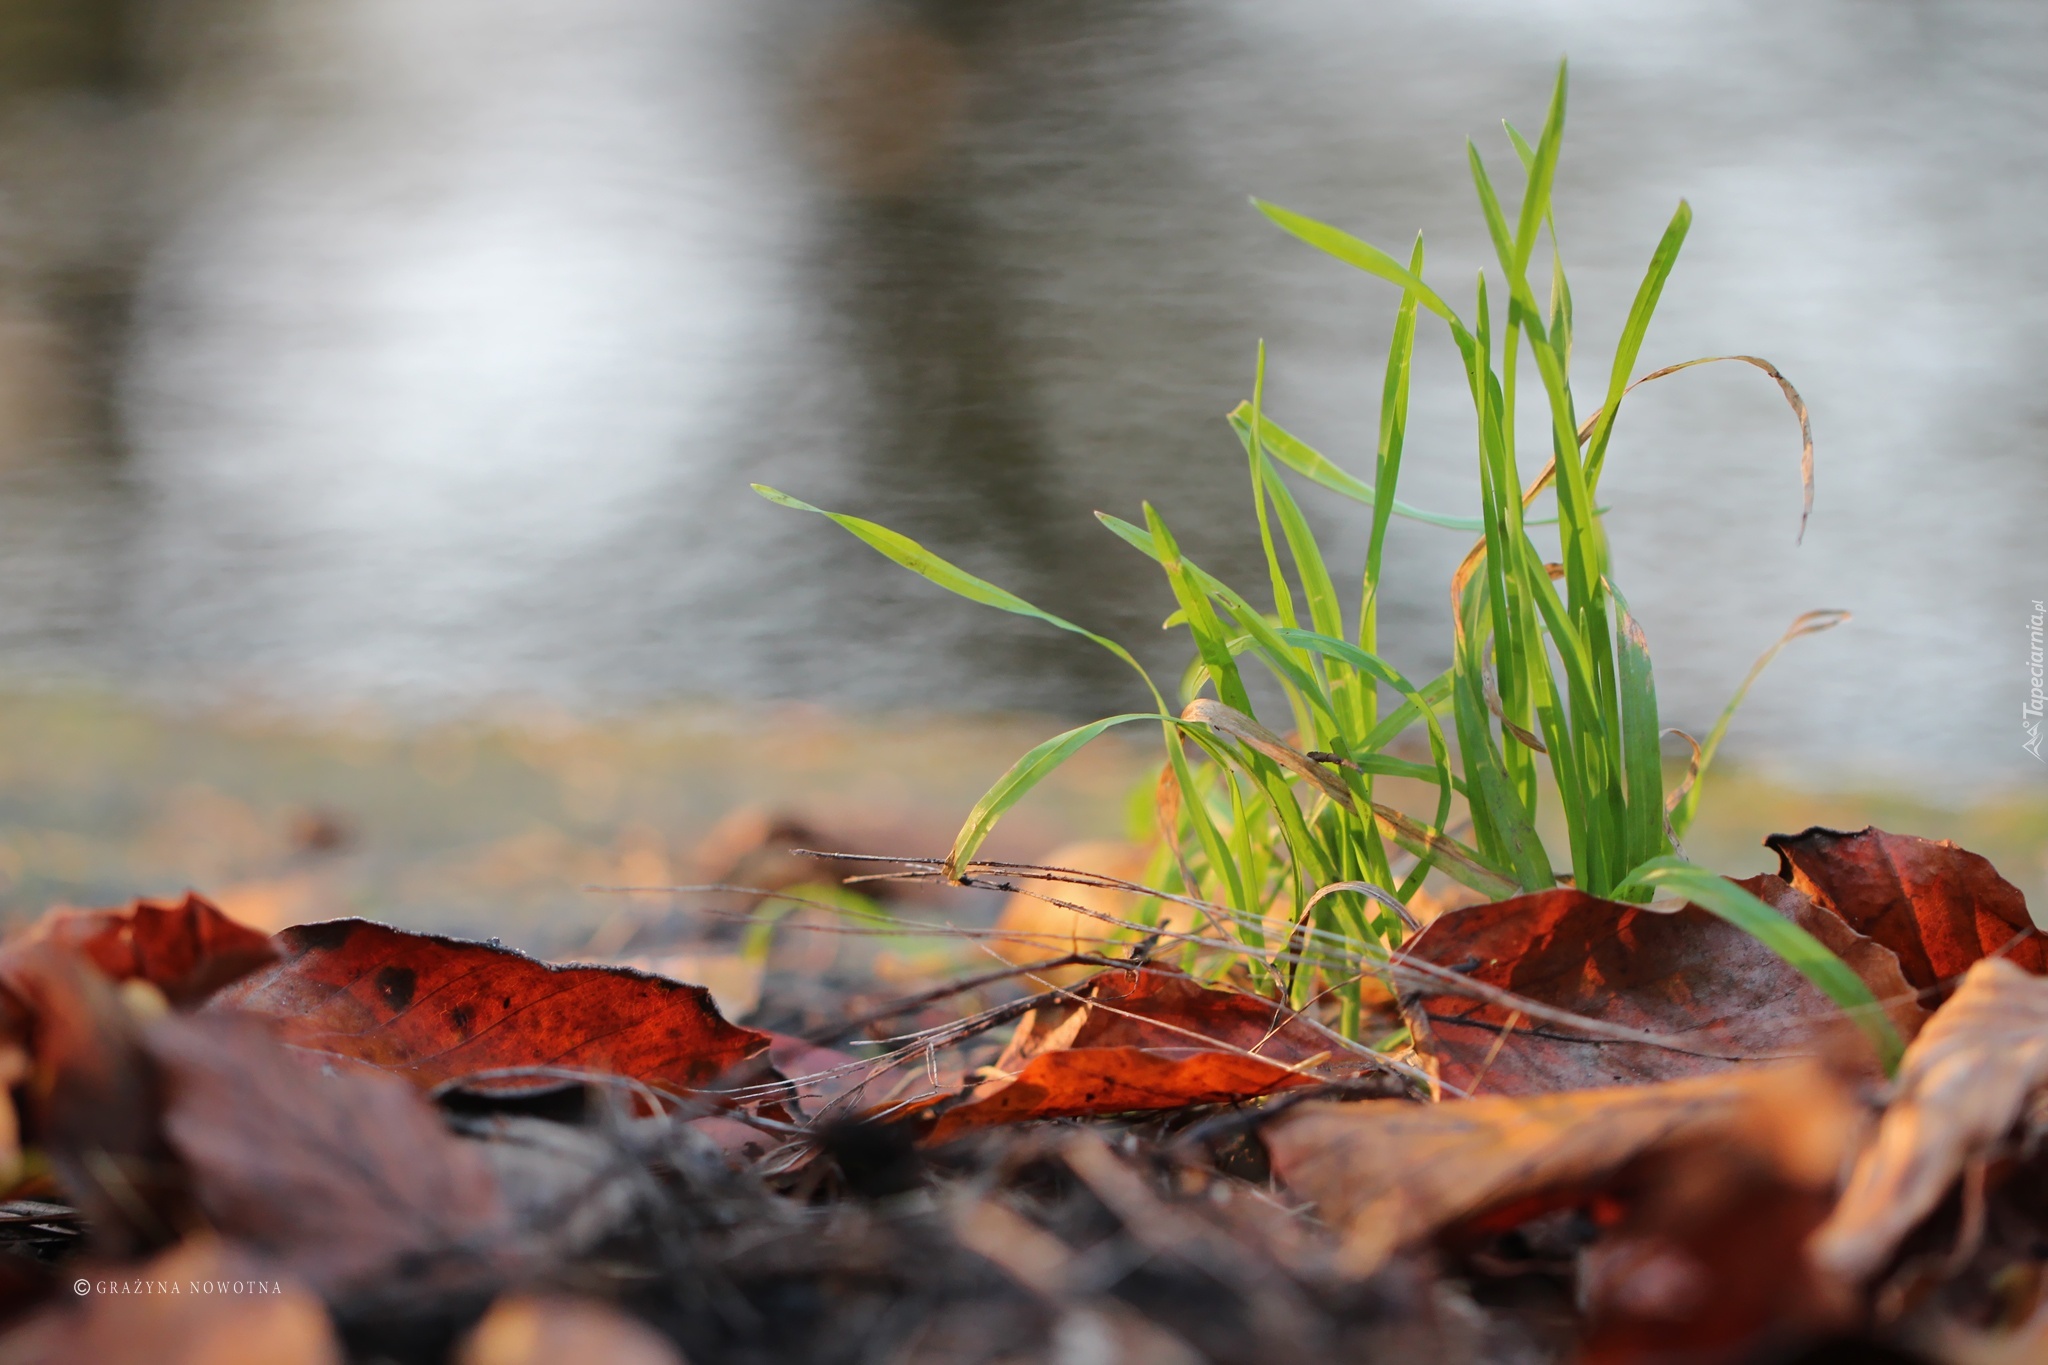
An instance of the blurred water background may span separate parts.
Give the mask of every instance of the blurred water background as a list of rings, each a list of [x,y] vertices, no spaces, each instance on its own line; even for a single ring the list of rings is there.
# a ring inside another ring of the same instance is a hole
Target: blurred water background
[[[1768,355],[1812,405],[1819,502],[1800,546],[1797,428],[1769,381],[1737,366],[1692,371],[1632,397],[1605,486],[1623,585],[1651,635],[1666,722],[1703,732],[1750,660],[1801,610],[1850,608],[1855,623],[1790,650],[1755,691],[1724,752],[1758,781],[1900,801],[1980,814],[2038,881],[2043,766],[2020,748],[2031,600],[2048,595],[2041,553],[2048,200],[2048,8],[2018,0],[1441,0],[915,0],[0,0],[0,690],[0,726],[27,753],[0,782],[0,820],[84,843],[0,855],[14,897],[83,896],[198,877],[183,863],[92,854],[100,836],[137,850],[197,782],[257,812],[285,865],[296,801],[387,802],[303,755],[367,724],[433,810],[467,799],[443,852],[515,839],[536,821],[616,851],[631,802],[577,812],[567,778],[530,810],[501,781],[433,779],[436,735],[523,753],[526,733],[581,733],[620,771],[707,789],[652,820],[673,852],[751,765],[632,739],[685,703],[763,737],[792,731],[776,699],[896,716],[869,734],[953,736],[957,774],[918,760],[926,806],[966,801],[1037,728],[904,722],[923,713],[1097,714],[1138,700],[1115,664],[1075,640],[947,598],[819,524],[756,501],[754,479],[888,522],[984,575],[1178,667],[1163,582],[1088,516],[1154,499],[1207,567],[1258,582],[1240,454],[1220,415],[1248,392],[1256,342],[1271,346],[1268,410],[1354,470],[1368,468],[1391,292],[1281,236],[1246,206],[1254,192],[1398,247],[1427,230],[1431,278],[1457,299],[1486,258],[1462,151],[1468,134],[1505,171],[1501,116],[1534,127],[1560,52],[1575,73],[1558,224],[1576,271],[1581,380],[1593,389],[1650,248],[1681,194],[1698,219],[1644,353],[1644,366],[1734,350]],[[1404,481],[1409,502],[1466,513],[1474,500],[1469,415],[1449,344],[1427,334]],[[1463,537],[1397,523],[1386,649],[1417,674],[1448,663],[1446,585]],[[1360,509],[1309,496],[1343,563],[1363,553]],[[374,877],[350,893],[380,906],[453,902]],[[295,734],[246,763],[249,709]],[[819,791],[800,764],[747,799]],[[1780,812],[1756,787],[1731,816],[1747,827]],[[895,750],[878,740],[843,771],[875,776]]]

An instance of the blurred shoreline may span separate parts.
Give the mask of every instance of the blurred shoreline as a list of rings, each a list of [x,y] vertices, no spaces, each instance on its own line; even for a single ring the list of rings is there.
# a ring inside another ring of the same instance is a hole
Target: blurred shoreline
[[[590,889],[688,884],[727,876],[755,846],[804,840],[840,853],[941,854],[973,801],[1024,751],[1062,726],[1046,717],[835,713],[815,706],[678,704],[594,717],[529,706],[410,723],[364,708],[315,713],[246,702],[201,709],[152,706],[98,691],[0,690],[0,912],[17,923],[56,903],[105,904],[196,889],[264,928],[351,914],[506,942],[547,955],[574,953],[621,910],[658,915],[693,904],[689,897]],[[2025,790],[1946,800],[1902,786],[1801,784],[1756,770],[1717,769],[1685,848],[1696,861],[1734,876],[1776,869],[1763,835],[1815,826],[1881,828],[1953,841],[1986,857],[2039,908],[2048,903],[2048,794]],[[1106,737],[1066,765],[999,825],[992,855],[1032,861],[1074,841],[1128,838],[1157,758],[1152,743]],[[986,914],[961,894],[941,904],[939,914]]]

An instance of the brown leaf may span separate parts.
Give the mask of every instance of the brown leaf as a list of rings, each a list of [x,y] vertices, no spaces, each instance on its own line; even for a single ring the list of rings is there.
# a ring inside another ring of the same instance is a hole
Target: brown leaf
[[[1288,1086],[1311,1083],[1315,1078],[1274,1062],[1237,1053],[1190,1048],[1175,1056],[1137,1046],[1060,1049],[1033,1057],[1013,1079],[995,1079],[936,1109],[937,1117],[921,1139],[934,1145],[986,1126],[1042,1119],[1173,1109],[1192,1105],[1230,1103],[1251,1099]]]
[[[994,1069],[999,1076],[961,1094],[925,1104],[926,1142],[944,1142],[972,1129],[1027,1120],[1171,1109],[1192,1105],[1237,1102],[1312,1081],[1297,1065],[1327,1057],[1336,1044],[1286,1007],[1242,992],[1205,986],[1171,966],[1152,965],[1104,970],[1067,993],[1068,999],[1026,1014]]]
[[[1206,986],[1169,965],[1148,964],[1141,967],[1102,970],[1069,993],[1071,999],[1033,1011],[1020,1022],[1016,1033],[996,1067],[1013,1071],[1038,1054],[1060,1048],[1138,1047],[1170,1052],[1191,1049],[1241,1050],[1288,1064],[1328,1055],[1334,1045],[1328,1036],[1276,1002],[1237,991]]]
[[[9,945],[0,955],[0,1050],[28,1072],[18,1089],[23,1135],[46,1153],[68,1198],[86,1217],[96,1251],[106,1256],[133,1257],[172,1243],[191,1220],[183,1192],[183,1176],[159,1129],[160,1087],[156,1067],[142,1045],[141,1026],[114,985],[92,968],[80,953],[42,940]]]
[[[1516,1095],[1668,1080],[1720,1071],[1745,1060],[1822,1050],[1822,1032],[1847,1043],[1839,1010],[1794,968],[1751,936],[1696,906],[1665,914],[1561,889],[1446,912],[1414,939],[1401,960],[1425,963],[1573,1015],[1677,1039],[1669,1046],[1582,1033],[1554,1019],[1532,1019],[1510,1005],[1438,989],[1408,999],[1407,1012],[1419,1049],[1439,1061],[1441,1079],[1457,1090]],[[1908,1037],[1923,1019],[1892,953],[1772,876],[1738,882],[1819,939],[1857,971]]]
[[[1861,1283],[1885,1265],[1906,1235],[1931,1212],[1970,1162],[1984,1160],[2019,1120],[2030,1098],[2048,1085],[2048,982],[2003,959],[1988,959],[1970,968],[1957,990],[1907,1050],[1898,1073],[1897,1090],[1873,1140],[1862,1153],[1837,1207],[1812,1242],[1815,1261],[1847,1282]]]
[[[1306,1103],[1261,1130],[1278,1178],[1291,1190],[1314,1201],[1323,1218],[1345,1234],[1347,1265],[1361,1275],[1380,1266],[1395,1251],[1430,1239],[1444,1230],[1506,1206],[1579,1196],[1598,1189],[1636,1159],[1681,1143],[1741,1147],[1791,1185],[1823,1190],[1830,1185],[1860,1126],[1861,1110],[1816,1066],[1757,1067],[1661,1084],[1515,1098],[1497,1097],[1423,1105],[1392,1101]]]
[[[294,1050],[276,1040],[258,1018],[210,1013],[166,1017],[149,1028],[145,1043],[161,1072],[164,1095],[163,1132],[188,1173],[192,1196],[211,1226],[262,1253],[330,1297],[403,1268],[410,1280],[437,1263],[459,1271],[492,1260],[511,1227],[487,1162],[475,1146],[449,1134],[436,1111],[401,1080],[375,1070]]]
[[[0,1365],[275,1365],[341,1365],[344,1356],[320,1301],[283,1272],[243,1249],[202,1233],[142,1265],[81,1267],[77,1282],[90,1287],[77,1303],[45,1311],[0,1341]]]
[[[81,952],[103,975],[115,981],[140,980],[156,986],[173,1005],[196,1006],[221,987],[275,961],[277,955],[267,936],[233,919],[194,892],[178,903],[138,900],[128,907],[90,910],[58,909],[49,913],[28,932],[27,939]]]
[[[559,1362],[604,1362],[608,1365],[683,1365],[681,1356],[668,1341],[641,1322],[598,1300],[520,1295],[499,1299],[456,1351],[452,1365],[555,1365]]]
[[[2022,892],[1999,876],[1987,860],[1947,842],[1886,833],[1871,826],[1852,834],[1815,827],[1796,835],[1773,835],[1764,841],[1780,856],[1780,876],[1842,917],[1853,928],[1896,952],[1906,980],[1921,991],[1945,987],[1980,959],[1999,952],[2035,974],[2048,973],[2048,941],[2035,931]]]
[[[219,993],[208,1007],[255,1012],[278,1021],[285,1039],[301,1047],[340,1054],[400,1073],[422,1087],[497,1069],[553,1067],[620,1075],[677,1091],[701,1088],[769,1048],[770,1036],[725,1022],[706,989],[616,967],[553,966],[493,945],[411,933],[360,920],[342,920],[287,929],[274,937],[281,961]]]

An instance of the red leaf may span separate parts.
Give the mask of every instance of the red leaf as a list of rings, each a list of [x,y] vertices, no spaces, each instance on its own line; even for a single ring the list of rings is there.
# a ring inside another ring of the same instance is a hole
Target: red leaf
[[[1918,989],[1947,988],[1976,961],[1998,952],[2035,974],[2048,973],[2048,941],[2035,931],[2022,892],[2001,877],[1987,860],[1947,842],[1890,834],[1870,826],[1852,834],[1816,827],[1797,835],[1773,835],[1764,842],[1779,854],[1781,877],[1896,954],[1907,980]]]
[[[1072,990],[1073,1002],[1039,1009],[1025,1019],[997,1067],[1009,1071],[1048,1047],[1083,1048],[1124,1047],[1176,1050],[1194,1048],[1237,1049],[1291,1064],[1327,1054],[1337,1045],[1282,1004],[1238,991],[1205,986],[1171,966],[1151,965],[1103,970]]]
[[[769,1048],[769,1035],[727,1023],[705,989],[619,967],[553,966],[501,947],[407,932],[360,920],[342,920],[284,930],[273,938],[282,960],[216,995],[208,1008],[247,1010],[276,1020],[287,1042],[343,1055],[403,1074],[421,1088],[495,1069],[551,1067],[620,1075],[679,1092],[703,1087]]]
[[[978,1127],[1040,1119],[1174,1109],[1191,1105],[1239,1102],[1316,1079],[1295,1067],[1328,1055],[1335,1043],[1282,1005],[1241,992],[1205,986],[1170,966],[1148,965],[1102,971],[1069,993],[1074,1000],[1028,1013],[995,1068],[1009,1075],[928,1105],[927,1142],[943,1142]]]
[[[266,935],[234,920],[194,892],[177,903],[140,900],[125,908],[50,911],[26,937],[80,952],[105,975],[116,981],[139,979],[157,986],[174,1005],[198,1005],[220,988],[276,960],[277,954]]]
[[[942,1110],[922,1140],[941,1144],[979,1127],[1031,1120],[1174,1109],[1191,1105],[1229,1103],[1251,1099],[1288,1086],[1312,1083],[1316,1079],[1276,1063],[1232,1052],[1195,1050],[1176,1057],[1137,1047],[1104,1047],[1051,1051],[1032,1059],[1014,1079],[989,1082]]]
[[[1743,1059],[1818,1050],[1819,1034],[1842,1020],[1836,1007],[1783,959],[1743,931],[1694,906],[1667,914],[1562,889],[1447,912],[1425,929],[1402,955],[1576,1015],[1685,1040],[1676,1048],[1590,1036],[1553,1021],[1517,1017],[1513,1008],[1442,990],[1411,999],[1407,1011],[1420,1049],[1439,1060],[1441,1079],[1460,1090],[1515,1095],[1669,1080],[1721,1070]],[[1895,956],[1771,876],[1739,883],[1816,936],[1851,965],[1882,1001],[1910,996]],[[1926,1015],[1907,998],[1890,1007],[1895,1022],[1909,1037]]]

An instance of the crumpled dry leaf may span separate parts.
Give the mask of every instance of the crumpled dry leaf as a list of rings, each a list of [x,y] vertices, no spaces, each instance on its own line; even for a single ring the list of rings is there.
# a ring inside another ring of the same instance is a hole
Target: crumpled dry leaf
[[[175,1006],[196,1006],[223,986],[277,960],[268,936],[233,919],[194,892],[178,903],[138,900],[126,908],[53,910],[29,930],[23,941],[40,942],[81,952],[102,974],[115,981],[141,980],[155,986]]]
[[[1236,1102],[1316,1080],[1302,1066],[1328,1057],[1336,1043],[1282,1005],[1241,992],[1205,986],[1170,966],[1149,965],[1104,970],[1069,993],[1069,1001],[1028,1013],[993,1069],[1000,1074],[960,1095],[934,1102],[925,1109],[925,1142],[939,1143],[992,1124]]]
[[[515,1295],[499,1299],[456,1350],[452,1365],[555,1365],[559,1362],[603,1362],[607,1365],[684,1365],[680,1353],[664,1338],[643,1323],[600,1301],[556,1296]]]
[[[144,1044],[162,1074],[164,1136],[187,1172],[192,1196],[210,1224],[310,1283],[330,1299],[394,1273],[421,1282],[439,1265],[460,1276],[502,1257],[512,1224],[485,1158],[475,1145],[449,1134],[436,1110],[396,1076],[289,1048],[257,1018],[210,1013],[163,1018],[149,1028]]]
[[[1379,1267],[1397,1250],[1424,1242],[1447,1228],[1511,1204],[1532,1214],[1593,1192],[1636,1159],[1682,1142],[1744,1149],[1788,1184],[1819,1189],[1830,1187],[1863,1122],[1862,1111],[1827,1073],[1812,1065],[1751,1068],[1660,1084],[1512,1098],[1496,1097],[1423,1105],[1392,1101],[1306,1103],[1261,1129],[1276,1175],[1287,1188],[1314,1201],[1323,1218],[1344,1233],[1347,1264],[1360,1275]]]
[[[2003,879],[1986,859],[1947,842],[1887,833],[1872,827],[1851,833],[1813,827],[1797,835],[1773,835],[1764,842],[1779,855],[1781,877],[1842,917],[1851,927],[1895,951],[1907,981],[1920,990],[1944,988],[1979,960],[1997,952],[2036,974],[2048,973],[2048,940],[2035,931],[2021,891]]]
[[[1296,1063],[1328,1055],[1337,1043],[1282,1004],[1238,991],[1207,986],[1167,964],[1101,970],[1057,1003],[1040,1007],[1021,1019],[1012,1041],[996,1064],[999,1070],[1014,1070],[1036,1055],[1064,1048],[1139,1047],[1162,1051],[1194,1049],[1239,1050],[1284,1063]]]
[[[1830,1218],[1811,1240],[1816,1263],[1848,1283],[1864,1282],[1888,1262],[1908,1233],[1933,1210],[1970,1162],[1985,1158],[2019,1121],[2030,1099],[2048,1085],[2048,982],[2003,959],[1987,959],[1970,968],[1957,990],[1907,1050],[1898,1073],[1896,1093]]]
[[[1668,1080],[1720,1071],[1744,1061],[1855,1045],[1837,1007],[1784,959],[1745,932],[1695,906],[1667,914],[1560,889],[1446,912],[1415,938],[1401,955],[1575,1015],[1683,1040],[1673,1047],[1576,1033],[1552,1020],[1530,1019],[1510,1006],[1440,989],[1406,997],[1406,1012],[1420,1051],[1438,1060],[1441,1078],[1456,1091],[1518,1095]],[[1738,882],[1819,939],[1857,972],[1908,1038],[1924,1020],[1892,951],[1850,929],[1840,918],[1772,876]]]
[[[1035,1057],[1012,1079],[991,1081],[974,1088],[956,1102],[940,1108],[921,1140],[936,1145],[986,1126],[1042,1119],[1173,1109],[1194,1105],[1231,1103],[1251,1099],[1290,1086],[1312,1083],[1315,1078],[1276,1063],[1232,1052],[1193,1050],[1175,1057],[1135,1046],[1059,1050]]]
[[[77,1267],[92,1271],[77,1278],[92,1289],[77,1302],[49,1309],[0,1340],[0,1365],[314,1365],[342,1365],[343,1352],[320,1301],[287,1274],[244,1249],[200,1233],[142,1265]]]
[[[207,1008],[249,1011],[276,1020],[287,1042],[345,1056],[400,1073],[422,1088],[494,1070],[545,1067],[621,1075],[679,1092],[703,1087],[768,1050],[769,1035],[727,1023],[705,989],[622,968],[550,965],[499,946],[407,932],[357,919],[288,928],[274,937],[281,961],[217,994]]]

